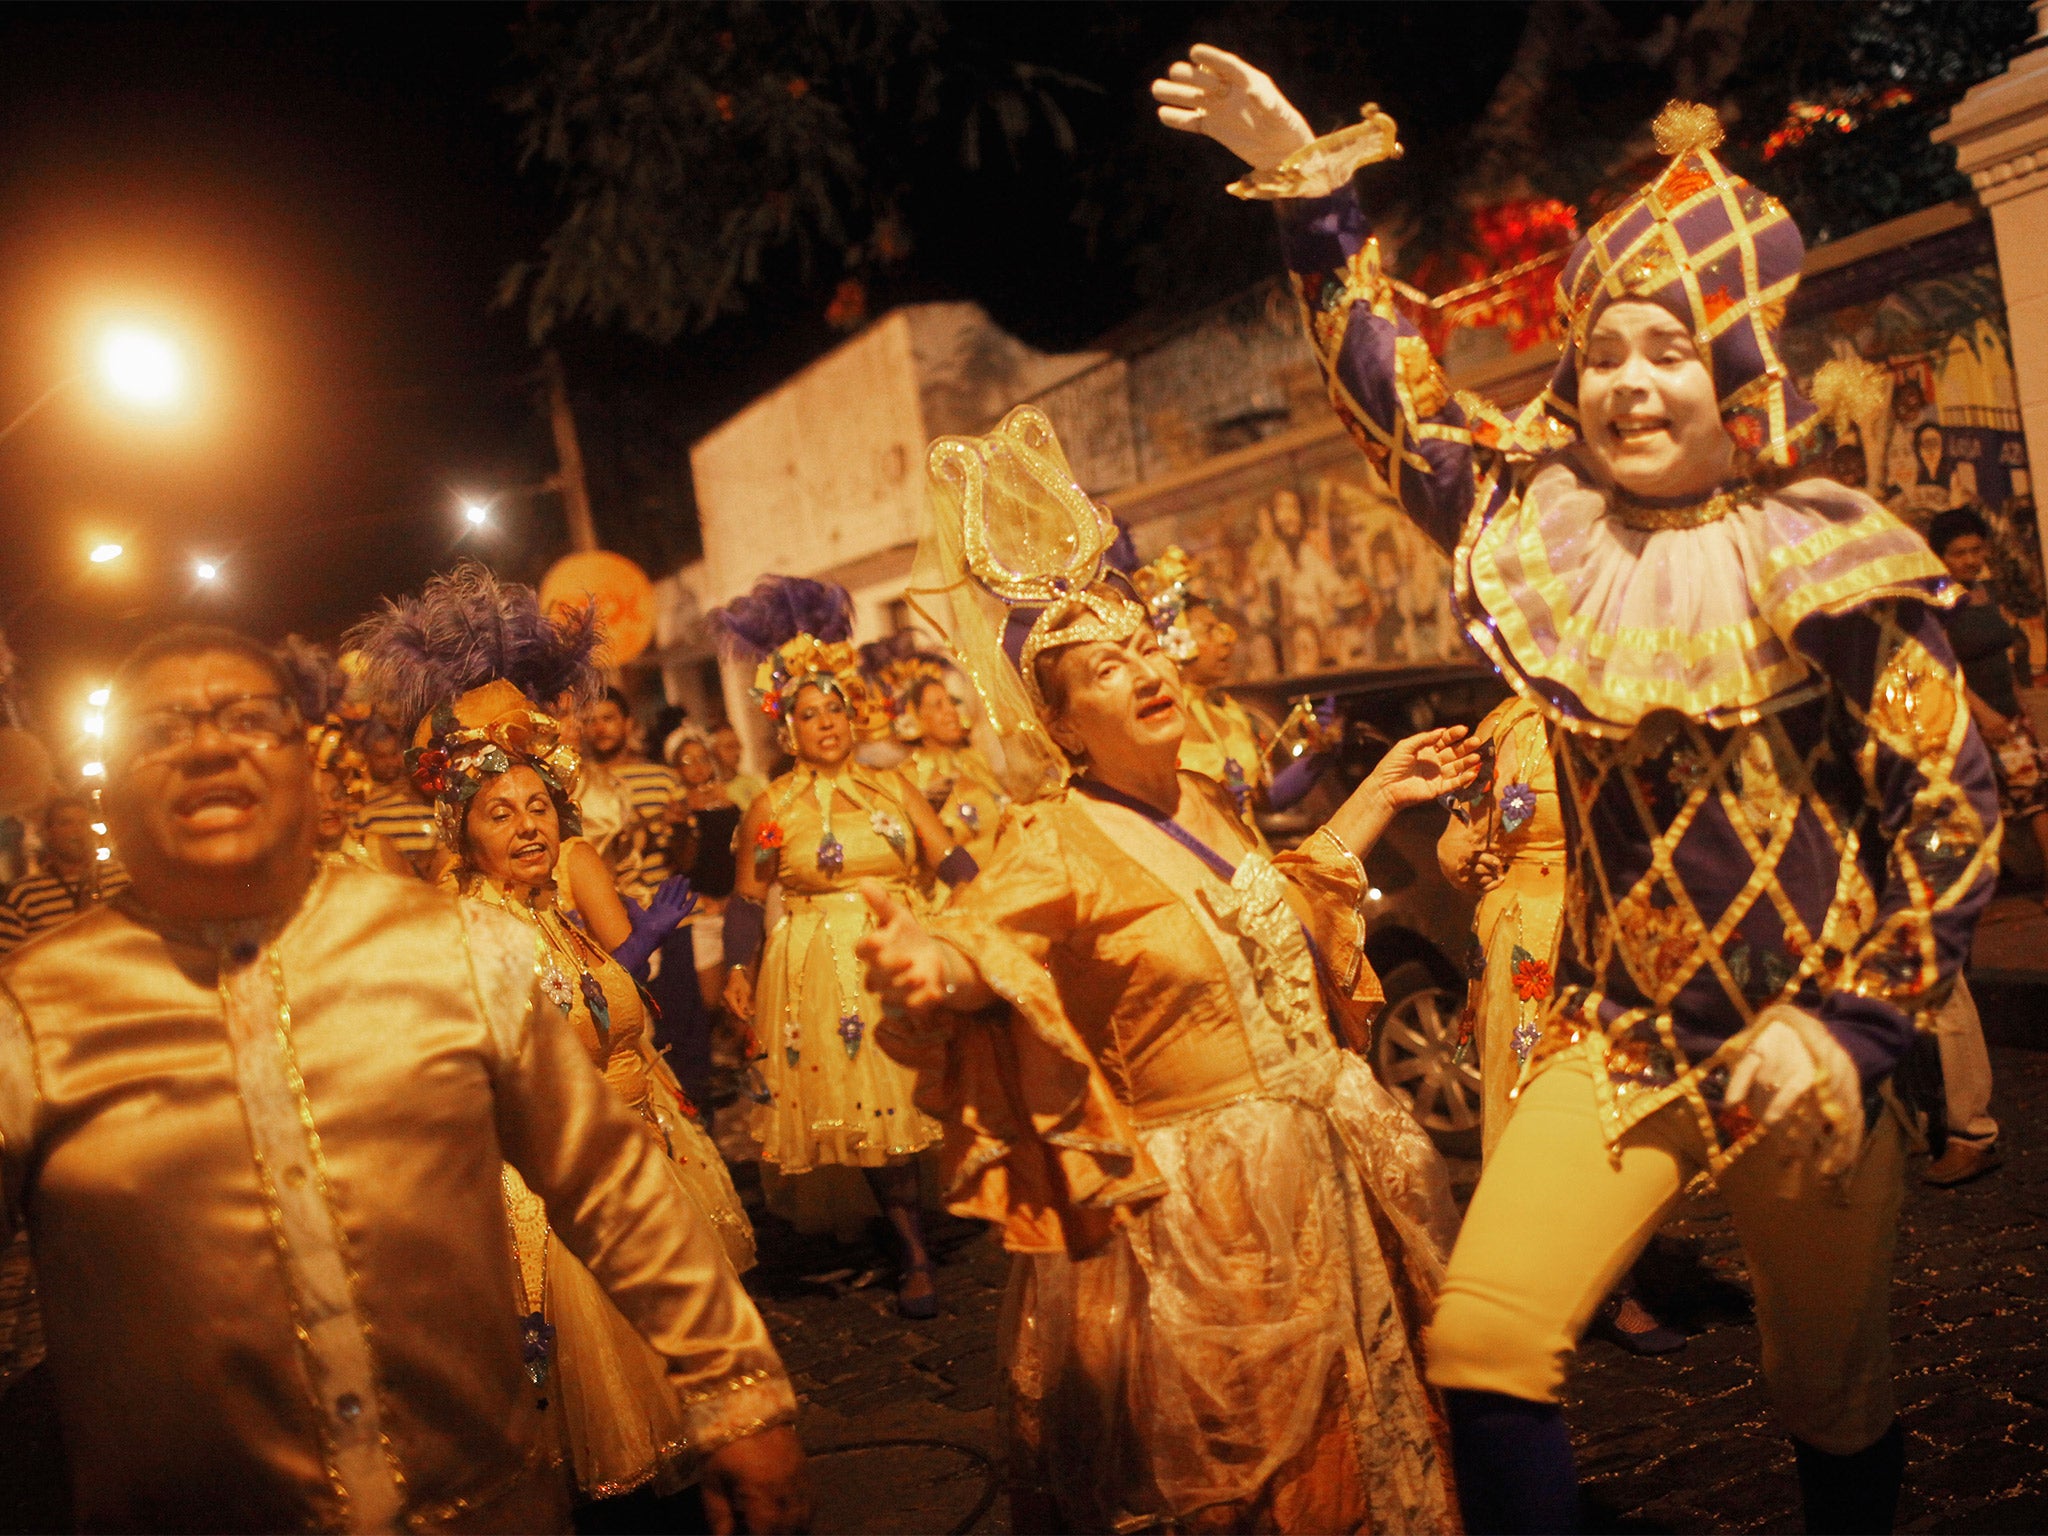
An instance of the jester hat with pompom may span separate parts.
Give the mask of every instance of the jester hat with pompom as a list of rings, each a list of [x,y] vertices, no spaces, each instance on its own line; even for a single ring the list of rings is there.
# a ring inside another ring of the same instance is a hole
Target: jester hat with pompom
[[[1652,126],[1657,149],[1672,160],[1657,176],[1601,219],[1575,246],[1557,283],[1556,304],[1563,334],[1561,358],[1547,386],[1521,414],[1516,435],[1529,447],[1561,447],[1579,434],[1578,371],[1584,347],[1599,314],[1619,299],[1640,299],[1660,305],[1689,329],[1713,377],[1724,426],[1744,456],[1787,465],[1796,457],[1795,442],[1817,422],[1817,408],[1797,388],[1778,348],[1778,334],[1805,255],[1804,241],[1783,205],[1725,167],[1713,152],[1725,136],[1714,111],[1702,104],[1673,101]]]

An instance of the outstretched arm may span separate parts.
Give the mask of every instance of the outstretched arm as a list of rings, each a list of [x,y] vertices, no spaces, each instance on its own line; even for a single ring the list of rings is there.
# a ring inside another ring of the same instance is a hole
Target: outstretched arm
[[[1290,278],[1303,311],[1308,335],[1339,419],[1421,529],[1446,552],[1453,551],[1476,502],[1490,505],[1496,493],[1489,464],[1476,459],[1473,431],[1422,335],[1399,313],[1369,225],[1350,187],[1351,175],[1367,164],[1399,155],[1392,120],[1369,109],[1365,120],[1320,139],[1309,139],[1307,125],[1265,74],[1222,50],[1199,45],[1152,87],[1162,123],[1217,139],[1251,165],[1253,172],[1230,188],[1239,196],[1276,201]]]

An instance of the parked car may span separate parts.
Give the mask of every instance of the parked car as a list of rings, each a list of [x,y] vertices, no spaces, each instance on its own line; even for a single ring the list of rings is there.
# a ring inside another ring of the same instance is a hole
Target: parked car
[[[1400,814],[1364,860],[1369,885],[1367,954],[1387,997],[1375,1022],[1371,1056],[1376,1075],[1404,1101],[1447,1156],[1477,1157],[1480,1147],[1480,1063],[1477,1048],[1461,1046],[1474,899],[1452,888],[1439,872],[1434,849],[1448,819],[1445,810],[1431,803]],[[1338,765],[1301,807],[1262,819],[1262,825],[1276,846],[1292,845],[1318,826],[1371,770],[1392,740],[1442,724],[1474,725],[1505,696],[1504,685],[1489,671],[1463,665],[1353,674],[1280,685],[1256,684],[1232,690],[1279,721],[1303,692],[1333,699],[1346,730]]]

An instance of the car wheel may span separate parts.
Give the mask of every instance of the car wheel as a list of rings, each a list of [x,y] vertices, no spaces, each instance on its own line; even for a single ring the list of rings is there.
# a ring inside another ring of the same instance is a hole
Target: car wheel
[[[1410,960],[1394,968],[1381,982],[1387,1001],[1374,1028],[1373,1065],[1382,1083],[1406,1104],[1443,1153],[1461,1157],[1477,1156],[1480,1147],[1481,1077],[1475,1051],[1459,1062],[1455,1057],[1463,999],[1422,962]]]

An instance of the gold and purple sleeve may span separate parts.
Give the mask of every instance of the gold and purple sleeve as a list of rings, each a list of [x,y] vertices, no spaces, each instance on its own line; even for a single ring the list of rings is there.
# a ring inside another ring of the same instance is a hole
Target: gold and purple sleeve
[[[497,927],[498,913],[466,911],[481,996],[489,1009],[496,1048],[496,1118],[503,1155],[546,1205],[549,1224],[667,1364],[668,1378],[682,1406],[690,1448],[697,1456],[795,1417],[794,1393],[760,1316],[728,1260],[719,1235],[684,1193],[652,1135],[605,1084],[563,1015],[540,995],[533,975],[533,937]]]
[[[1493,503],[1506,494],[1506,479],[1497,473],[1497,455],[1476,445],[1472,426],[1426,341],[1395,306],[1393,285],[1382,265],[1379,247],[1354,193],[1347,184],[1326,195],[1276,201],[1286,265],[1333,409],[1354,441],[1395,493],[1410,519],[1447,554],[1454,551],[1477,502]]]
[[[1916,1021],[1941,1005],[1968,955],[1976,921],[1995,889],[2001,828],[1992,763],[1967,709],[1963,679],[1933,609],[1916,601],[1896,601],[1806,623],[1798,634],[1801,651],[1833,676],[1846,706],[1849,745],[1870,813],[1862,851],[1876,906],[1849,940],[1836,985],[1817,1012],[1853,1059],[1868,1089],[1894,1068],[1911,1043]]]

